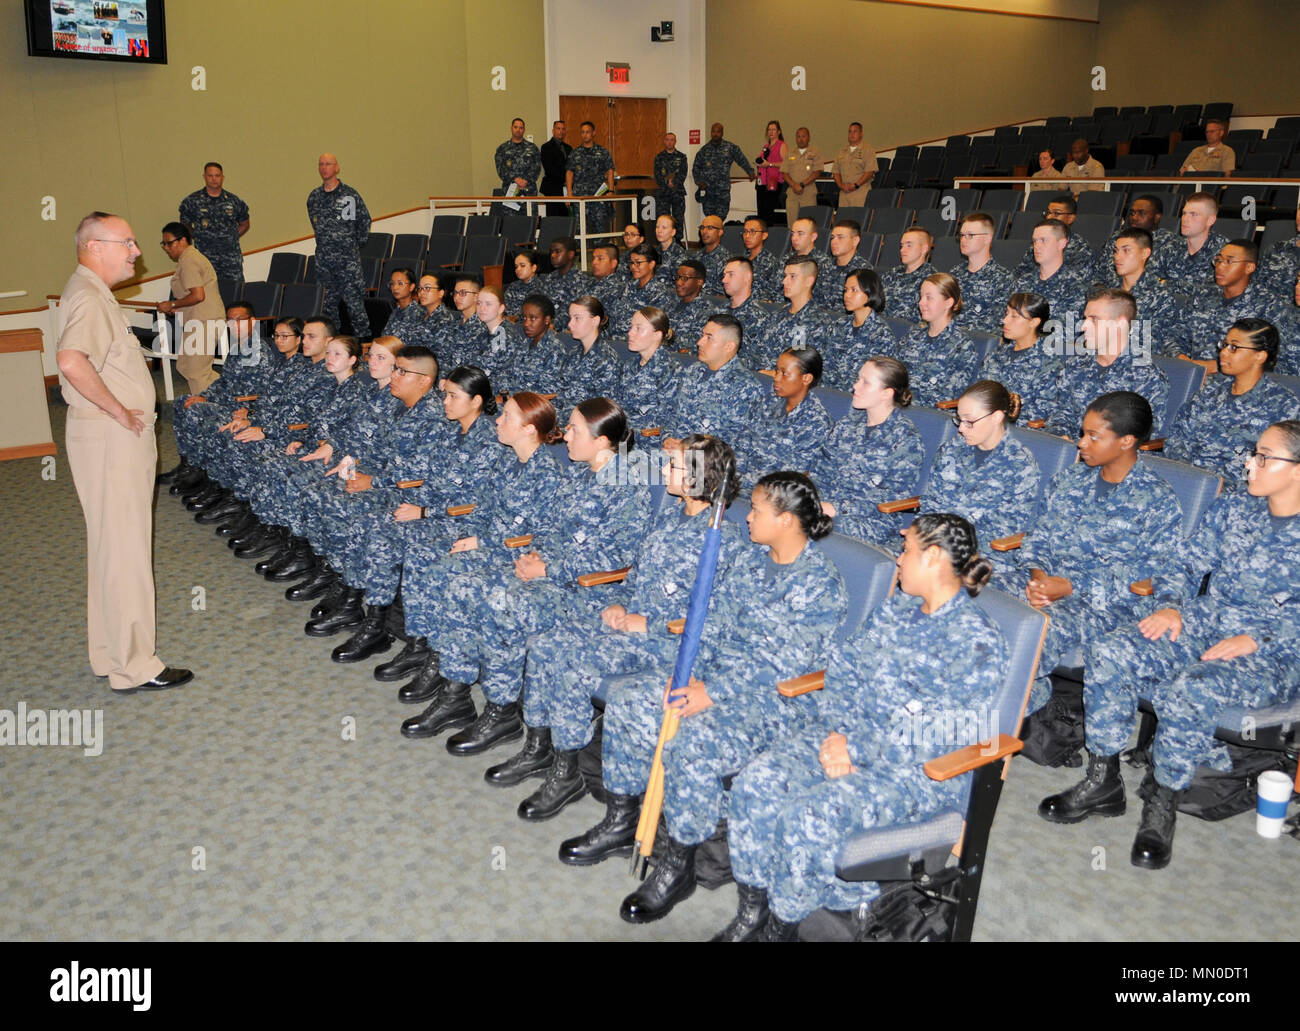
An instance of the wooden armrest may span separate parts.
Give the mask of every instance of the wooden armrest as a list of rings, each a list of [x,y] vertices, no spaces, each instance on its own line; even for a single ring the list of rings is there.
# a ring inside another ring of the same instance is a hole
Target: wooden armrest
[[[662,431],[662,427],[648,427],[641,430],[640,432],[643,437],[653,438],[661,435]]]
[[[537,396],[539,396],[545,400],[550,401],[554,401],[558,394],[552,393],[541,393]]]
[[[990,542],[990,546],[993,550],[1000,551],[1006,551],[1015,550],[1021,547],[1025,536],[1025,531],[1002,538],[995,539]]]
[[[580,586],[587,587],[623,582],[632,567],[628,566],[619,569],[583,574],[577,577],[577,582]]]
[[[1165,442],[1164,438],[1155,438],[1143,444],[1139,445],[1139,450],[1148,452],[1161,451],[1163,450]]]
[[[235,399],[238,402],[247,403],[257,401],[261,396],[257,394],[238,395]]]
[[[878,503],[877,508],[881,513],[888,514],[915,510],[920,507],[920,496],[913,496],[913,497]]]
[[[1041,429],[1045,427],[1046,423],[1046,419],[1035,419],[1027,421],[1026,426],[1032,429]]]
[[[1023,749],[1023,741],[1008,734],[999,734],[996,740],[973,744],[928,761],[924,765],[925,772],[932,780],[943,781],[1000,760]]]
[[[308,428],[309,424],[305,422],[300,423],[288,424],[287,429],[291,431],[299,431]]]
[[[458,269],[462,267],[462,263],[445,263],[440,265],[441,268],[446,269]]]
[[[944,410],[955,410],[959,402],[955,399],[938,402],[935,406],[937,409]]]
[[[795,677],[778,683],[777,690],[784,697],[792,698],[823,689],[825,685],[825,670],[821,670]]]
[[[666,628],[670,634],[679,635],[683,634],[686,621],[684,617],[667,621]]]
[[[472,503],[465,503],[467,504],[452,505],[446,506],[446,514],[453,517],[471,514],[475,510],[476,505]]]
[[[774,378],[775,376],[775,370],[765,369],[757,370],[758,374]]]
[[[422,486],[425,481],[422,479],[410,479],[406,480],[397,481],[396,486],[401,489],[407,489],[416,488]]]
[[[1145,597],[1149,597],[1154,594],[1153,581],[1149,578],[1135,582],[1130,585],[1130,590],[1133,594]]]
[[[526,546],[532,542],[534,534],[525,534],[506,538],[504,542],[506,547],[511,548],[517,548]]]

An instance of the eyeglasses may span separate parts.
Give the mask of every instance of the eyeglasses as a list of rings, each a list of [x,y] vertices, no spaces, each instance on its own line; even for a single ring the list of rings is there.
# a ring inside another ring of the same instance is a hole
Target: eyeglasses
[[[285,332],[283,333],[277,332],[272,334],[274,339],[297,339],[299,335],[291,332]]]
[[[160,241],[160,246],[165,249],[175,244],[180,241],[177,239],[164,239]]]
[[[434,291],[439,289],[439,287],[432,285],[422,285],[418,287],[418,292],[425,292]]]
[[[630,265],[634,266],[650,264],[649,259],[643,258],[632,258],[630,261]]]
[[[983,236],[991,236],[994,234],[985,232],[980,233],[974,232],[965,232],[957,234],[959,239],[966,240],[977,238]]]
[[[454,296],[460,297],[476,295],[479,291],[476,289],[458,289],[454,291]]]
[[[686,273],[678,273],[675,277],[676,281],[690,281],[704,278],[697,275]]]
[[[129,249],[134,248],[138,248],[138,242],[133,238],[122,239],[100,238],[90,238],[95,242],[106,242],[120,244],[125,246]]]
[[[1265,454],[1255,450],[1248,455],[1246,460],[1248,464],[1253,462],[1261,466],[1265,465],[1270,460],[1275,460],[1282,461],[1287,463],[1300,464],[1300,458],[1290,458],[1283,456]]]
[[[975,424],[995,413],[991,411],[973,420],[965,419],[954,413],[951,417],[953,424],[959,428],[973,428]]]
[[[1229,265],[1248,262],[1252,259],[1246,258],[1240,258],[1232,259],[1221,256],[1217,256],[1212,260],[1212,264],[1216,267],[1223,265]]]
[[[398,366],[393,369],[393,376],[400,376],[417,375],[430,376],[430,374],[421,373],[415,370]]]
[[[1267,350],[1266,348],[1252,347],[1236,344],[1225,341],[1220,344],[1220,351],[1225,351],[1230,354],[1236,354],[1241,351],[1256,352]]]

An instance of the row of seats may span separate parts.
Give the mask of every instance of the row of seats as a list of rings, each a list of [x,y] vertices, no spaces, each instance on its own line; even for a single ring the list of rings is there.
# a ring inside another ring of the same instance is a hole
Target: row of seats
[[[555,238],[575,235],[577,220],[571,216],[493,215],[475,215],[435,214],[430,234],[370,232],[366,242],[360,249],[361,257],[383,261],[393,258],[402,258],[411,261],[423,261],[428,252],[440,247],[439,254],[451,246],[450,240],[461,239],[461,255],[471,240],[501,237],[509,247],[534,246],[546,251]]]

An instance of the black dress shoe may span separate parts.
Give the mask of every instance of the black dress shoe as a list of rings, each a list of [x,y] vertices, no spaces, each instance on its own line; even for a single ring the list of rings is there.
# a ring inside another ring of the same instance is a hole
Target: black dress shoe
[[[468,756],[480,754],[501,743],[519,738],[523,735],[523,726],[519,711],[519,702],[514,702],[503,705],[487,702],[483,711],[472,724],[448,739],[445,749],[454,756]]]
[[[274,569],[267,571],[264,575],[268,581],[278,583],[289,583],[316,572],[318,561],[307,541],[302,540],[294,546],[288,559],[276,565]]]
[[[287,540],[287,534],[281,527],[264,527],[259,535],[254,530],[255,539],[242,545],[235,546],[233,550],[236,556],[242,558],[251,558],[268,553],[283,547]]]
[[[232,516],[215,527],[214,531],[217,536],[225,538],[230,538],[238,536],[255,526],[258,522],[256,515],[249,504],[244,503],[239,514]]]
[[[332,651],[331,657],[333,661],[341,663],[360,662],[391,647],[393,638],[386,628],[387,612],[388,606],[372,605],[367,607],[366,615],[351,637]]]
[[[328,637],[342,630],[354,627],[361,623],[364,618],[362,603],[364,593],[361,589],[347,588],[346,593],[341,603],[333,612],[314,620],[309,621],[304,628],[306,635],[316,637]]]
[[[333,581],[320,601],[312,609],[309,615],[310,620],[319,619],[336,611],[343,602],[349,588],[335,570]]]
[[[684,845],[667,836],[662,855],[650,875],[639,888],[624,899],[620,907],[620,917],[628,922],[640,924],[655,921],[667,916],[677,904],[693,894],[696,886],[695,869],[695,846]]]
[[[1089,752],[1087,773],[1084,779],[1067,791],[1044,799],[1038,807],[1039,816],[1050,822],[1063,823],[1077,823],[1094,814],[1109,817],[1122,815],[1126,810],[1126,800],[1124,784],[1119,771],[1119,755],[1099,756]]]
[[[1171,860],[1179,793],[1156,782],[1153,790],[1144,803],[1139,826],[1131,851],[1131,862],[1134,866],[1154,870],[1166,868]]]
[[[192,466],[185,474],[177,476],[171,483],[168,490],[169,495],[178,496],[188,494],[208,482],[208,477],[202,469]]]
[[[374,679],[383,682],[396,682],[413,672],[418,671],[424,664],[429,652],[427,641],[421,637],[412,637],[394,658],[377,666],[373,672]]]
[[[770,916],[767,893],[764,889],[751,887],[737,881],[738,897],[738,907],[736,915],[726,927],[711,939],[712,942],[749,942],[758,940],[762,931]]]
[[[607,795],[605,815],[600,822],[579,837],[566,840],[559,846],[559,860],[569,865],[588,866],[616,856],[628,857],[632,856],[640,813],[641,797],[612,794]]]
[[[183,455],[178,465],[169,470],[159,473],[156,477],[157,484],[170,484],[176,481],[180,477],[189,472],[192,468]]]
[[[436,698],[420,715],[406,720],[401,726],[401,735],[416,739],[434,737],[443,730],[452,727],[464,726],[475,721],[477,712],[470,694],[471,684],[439,678]]]
[[[333,569],[326,560],[320,559],[308,577],[300,583],[289,587],[285,592],[285,600],[296,601],[304,601],[319,598],[326,594],[334,583],[336,575]]]
[[[517,814],[521,819],[532,822],[547,820],[557,815],[570,804],[586,794],[586,784],[579,768],[579,750],[555,752],[553,761],[541,786],[518,806]]]
[[[193,513],[200,513],[221,505],[235,496],[229,489],[216,485],[214,489],[208,490],[185,503],[186,509]]]
[[[400,702],[410,704],[421,703],[432,700],[439,692],[445,682],[439,674],[439,662],[440,656],[437,651],[427,650],[425,659],[414,679],[399,689],[397,697]]]
[[[232,535],[227,541],[227,546],[234,550],[252,542],[263,538],[268,528],[258,520],[253,523],[249,528],[236,535]]]
[[[225,522],[229,520],[242,517],[246,510],[246,503],[232,495],[229,499],[197,513],[194,520],[201,525],[213,525]]]
[[[504,787],[514,786],[531,777],[545,775],[551,769],[556,754],[552,746],[550,729],[526,727],[526,734],[523,748],[504,762],[489,768],[484,775],[485,782],[495,786]]]
[[[254,571],[259,575],[266,576],[291,560],[299,550],[299,544],[296,538],[291,537],[280,547],[267,557],[255,564]]]
[[[159,691],[183,685],[193,680],[194,674],[190,669],[166,667],[156,677],[143,684],[128,688],[115,690],[115,694],[125,695],[146,691]]]

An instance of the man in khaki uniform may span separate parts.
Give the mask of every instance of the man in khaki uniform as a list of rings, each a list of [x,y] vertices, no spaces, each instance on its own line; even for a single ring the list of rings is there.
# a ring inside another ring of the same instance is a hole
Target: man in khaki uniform
[[[167,667],[155,654],[155,601],[151,551],[153,486],[156,462],[155,391],[137,340],[109,288],[133,276],[135,261],[141,253],[125,219],[97,211],[83,219],[75,233],[79,265],[63,290],[57,317],[57,359],[63,396],[69,407],[66,435],[68,461],[87,524],[87,626],[91,669],[119,693],[164,689],[190,681],[191,671]]]
[[[840,191],[838,206],[863,206],[873,178],[878,169],[878,163],[874,150],[862,142],[863,132],[861,122],[852,122],[849,127],[847,144],[839,151],[832,165],[833,178]]]
[[[1234,149],[1222,142],[1228,128],[1228,121],[1217,119],[1207,121],[1205,129],[1206,143],[1192,150],[1180,168],[1180,172],[1195,171],[1207,172],[1214,171],[1230,174],[1236,169]]]
[[[782,173],[788,187],[786,202],[786,224],[792,226],[799,216],[801,207],[810,207],[817,204],[817,192],[815,183],[823,168],[824,160],[819,149],[810,144],[810,131],[805,127],[800,127],[796,134],[796,148],[788,148],[782,164]]]
[[[1062,173],[1064,179],[1089,178],[1104,179],[1106,174],[1100,162],[1090,156],[1088,142],[1080,137],[1074,141],[1070,149],[1070,161],[1063,166]],[[1076,196],[1082,192],[1104,190],[1104,184],[1071,184],[1069,188]]]
[[[176,370],[187,380],[189,395],[200,394],[218,378],[213,369],[217,340],[225,324],[225,312],[212,263],[192,244],[191,230],[181,222],[170,222],[162,228],[161,247],[178,265],[170,286],[173,300],[160,303],[158,309],[162,314],[183,313],[175,324],[178,328],[171,344],[177,356]]]

